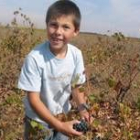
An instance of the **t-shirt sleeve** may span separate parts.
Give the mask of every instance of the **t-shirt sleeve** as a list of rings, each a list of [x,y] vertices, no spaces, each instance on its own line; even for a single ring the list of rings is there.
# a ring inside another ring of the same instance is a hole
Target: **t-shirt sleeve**
[[[22,70],[21,68],[21,73],[19,77],[18,84],[18,88],[23,90],[28,91],[40,92],[41,84],[41,75],[39,69],[39,65],[38,67],[37,63],[33,57],[29,56],[27,56],[23,65]]]
[[[80,85],[83,84],[86,80],[85,74],[85,70],[83,58],[82,53],[80,50],[77,54],[75,65],[76,66],[74,72],[72,80],[72,84],[76,85]]]

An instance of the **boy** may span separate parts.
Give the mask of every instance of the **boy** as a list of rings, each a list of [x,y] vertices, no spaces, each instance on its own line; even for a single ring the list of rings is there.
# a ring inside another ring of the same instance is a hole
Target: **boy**
[[[46,17],[46,23],[47,29],[48,41],[39,45],[29,53],[25,60],[19,79],[18,86],[21,89],[27,92],[27,96],[24,101],[26,118],[25,116],[25,131],[24,140],[30,140],[30,133],[31,121],[34,120],[39,123],[43,125],[46,130],[51,130],[49,134],[45,136],[45,140],[68,140],[68,137],[73,136],[78,136],[82,135],[82,132],[79,132],[73,129],[73,124],[80,122],[76,120],[65,122],[60,121],[54,116],[61,113],[66,113],[70,110],[71,106],[69,102],[69,98],[71,94],[77,105],[78,106],[81,117],[89,121],[89,115],[84,106],[85,104],[84,93],[79,90],[79,86],[85,82],[84,66],[83,61],[82,54],[80,50],[74,46],[67,43],[73,38],[78,35],[80,26],[81,15],[79,9],[76,4],[71,1],[67,0],[68,1],[57,1],[49,7]],[[72,83],[76,80],[74,79],[78,79],[75,86],[74,85],[72,89]]]

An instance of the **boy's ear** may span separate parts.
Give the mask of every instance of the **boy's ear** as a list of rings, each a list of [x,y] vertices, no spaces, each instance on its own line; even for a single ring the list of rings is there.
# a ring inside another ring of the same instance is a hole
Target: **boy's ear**
[[[77,36],[79,33],[79,29],[77,29],[76,31],[75,29],[74,36]]]

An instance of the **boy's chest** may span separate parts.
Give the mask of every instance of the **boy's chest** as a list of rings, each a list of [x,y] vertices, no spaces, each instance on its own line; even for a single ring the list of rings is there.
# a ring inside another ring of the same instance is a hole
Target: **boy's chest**
[[[42,74],[42,78],[47,80],[50,84],[56,84],[60,83],[65,85],[70,84],[70,83],[72,79],[72,77],[74,73],[75,68],[74,61],[73,63],[63,62],[59,63],[61,62],[48,62],[50,63],[46,63],[45,67],[43,69]]]

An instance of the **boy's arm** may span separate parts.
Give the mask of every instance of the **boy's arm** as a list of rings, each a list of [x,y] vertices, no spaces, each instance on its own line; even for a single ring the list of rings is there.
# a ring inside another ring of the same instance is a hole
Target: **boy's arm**
[[[39,93],[33,92],[28,92],[28,98],[30,103],[32,107],[39,116],[46,122],[51,126],[57,130],[58,131],[64,133],[64,134],[69,136],[76,135],[80,135],[83,133],[75,131],[73,128],[73,124],[78,123],[75,119],[75,121],[67,122],[62,122],[60,121],[51,114],[51,113],[41,100],[40,101]]]
[[[76,103],[77,107],[79,108],[81,105],[86,104],[85,94],[84,91],[80,90],[80,86],[76,86],[76,87],[72,89],[72,95],[73,99]],[[90,118],[89,113],[86,108],[83,110],[81,110],[79,111],[81,118],[87,119],[85,120],[90,121]]]
[[[85,94],[83,90],[82,92],[80,89],[80,86],[74,86],[76,87],[72,88],[72,94],[73,98],[77,105],[78,107],[81,103],[82,104],[86,102],[85,98]]]

